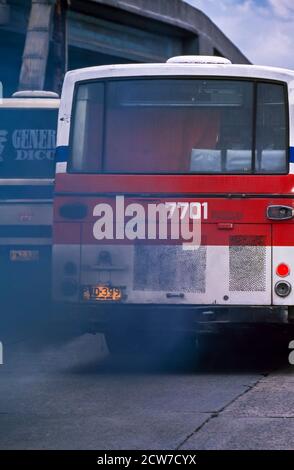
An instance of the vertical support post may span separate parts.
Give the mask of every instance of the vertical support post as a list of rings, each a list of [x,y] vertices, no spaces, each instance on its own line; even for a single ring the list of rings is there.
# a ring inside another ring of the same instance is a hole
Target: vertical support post
[[[52,24],[52,16],[54,0],[32,0],[32,3],[23,56],[18,89],[21,90],[42,90],[44,87],[50,40],[50,36]]]
[[[68,65],[67,31],[67,23],[66,21],[68,4],[68,0],[56,0],[54,12],[53,31],[53,80],[52,89],[59,94],[61,93],[62,85],[65,73],[66,73]]]
[[[9,23],[10,9],[9,5],[7,4],[6,0],[0,0],[0,25],[4,25]]]

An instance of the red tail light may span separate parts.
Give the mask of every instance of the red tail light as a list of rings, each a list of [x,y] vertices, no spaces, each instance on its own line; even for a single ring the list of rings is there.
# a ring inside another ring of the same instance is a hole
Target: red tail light
[[[284,263],[280,263],[277,267],[276,270],[276,274],[281,277],[285,277],[289,275],[290,273],[290,269],[288,265]]]

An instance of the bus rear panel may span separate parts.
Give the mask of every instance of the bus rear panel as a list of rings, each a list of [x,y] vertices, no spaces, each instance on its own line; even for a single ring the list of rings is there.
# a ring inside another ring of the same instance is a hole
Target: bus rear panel
[[[50,291],[53,199],[53,183],[55,175],[55,165],[54,158],[56,143],[56,132],[59,100],[55,98],[19,98],[2,99],[0,106],[0,248],[1,265],[2,294],[8,296],[10,300],[18,300],[22,303],[24,296],[33,300],[43,289],[47,297]]]
[[[69,159],[57,168],[54,210],[54,300],[77,307],[79,312],[88,311],[97,319],[107,311],[112,316],[122,310],[176,310],[186,309],[216,320],[218,315],[208,315],[219,309],[219,319],[226,320],[223,311],[234,310],[233,321],[286,321],[294,301],[293,282],[293,183],[292,168],[290,84],[293,76],[262,67],[225,65],[182,65],[174,64],[117,68],[113,71],[106,67],[89,69],[70,73],[65,82],[60,110],[71,114],[70,124],[63,123],[58,130],[58,152]]]

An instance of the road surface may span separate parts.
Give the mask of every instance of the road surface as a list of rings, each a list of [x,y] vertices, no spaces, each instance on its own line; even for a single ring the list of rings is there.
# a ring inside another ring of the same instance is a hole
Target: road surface
[[[103,337],[90,335],[46,337],[44,324],[40,331],[24,329],[15,335],[5,334],[3,339],[4,355],[4,364],[0,366],[0,449],[197,449],[294,449],[294,367],[287,363],[287,344],[281,355],[274,354],[275,342],[256,351],[249,342],[242,351],[220,347],[213,357],[180,358],[175,362],[174,358],[109,357]]]

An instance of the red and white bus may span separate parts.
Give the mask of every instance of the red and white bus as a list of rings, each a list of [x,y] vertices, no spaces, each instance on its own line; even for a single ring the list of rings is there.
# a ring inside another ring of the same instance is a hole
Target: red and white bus
[[[58,127],[57,150],[58,157],[54,206],[53,285],[55,301],[68,305],[80,319],[91,323],[93,330],[105,332],[110,344],[122,334],[122,326],[135,322],[139,328],[179,324],[186,331],[196,329],[199,324],[226,322],[287,322],[291,319],[294,303],[294,71],[254,65],[233,65],[225,58],[190,56],[173,58],[164,64],[140,64],[101,66],[67,72],[63,88]]]
[[[8,295],[10,300],[17,298],[23,303],[23,294],[32,299],[41,288],[50,292],[51,251],[52,239],[53,185],[55,174],[55,164],[54,159],[56,143],[56,132],[59,103],[59,98],[56,93],[43,91],[23,91],[15,93],[12,98],[4,98],[0,100],[0,264],[1,284],[0,295]]]

